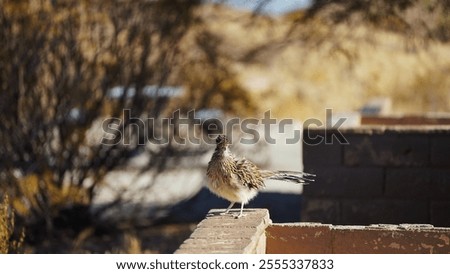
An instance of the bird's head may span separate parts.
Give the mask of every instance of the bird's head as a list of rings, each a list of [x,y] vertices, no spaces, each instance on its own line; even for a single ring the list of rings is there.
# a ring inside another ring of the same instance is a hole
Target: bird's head
[[[216,138],[216,142],[217,146],[220,146],[225,147],[229,145],[230,143],[228,139],[225,135],[220,135]]]

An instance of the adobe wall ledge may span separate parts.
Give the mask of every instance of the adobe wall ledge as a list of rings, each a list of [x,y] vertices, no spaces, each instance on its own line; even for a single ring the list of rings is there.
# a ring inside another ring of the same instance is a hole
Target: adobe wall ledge
[[[383,116],[377,115],[365,115],[361,116],[361,124],[366,125],[446,125],[450,124],[450,116],[446,114],[423,114],[419,115],[387,115]]]
[[[268,225],[272,223],[267,209],[244,209],[245,218],[235,219],[231,214],[236,215],[240,210],[231,210],[229,215],[220,215],[223,209],[211,209],[205,219],[200,222],[197,227],[191,235],[180,247],[175,253],[180,254],[206,254],[210,253],[217,254],[263,254],[266,250],[266,241],[265,230]]]
[[[300,253],[313,254],[327,253],[330,254],[349,254],[353,253],[362,254],[390,254],[397,253],[401,254],[420,253],[450,253],[450,228],[438,227],[425,224],[409,224],[391,225],[381,224],[366,226],[338,226],[316,223],[291,223],[287,224],[275,224],[271,225],[266,229],[267,243],[267,253],[272,254]]]
[[[315,137],[314,133],[315,134],[325,132],[330,133],[338,131],[343,134],[359,134],[372,135],[395,134],[450,134],[450,125],[374,125],[368,124],[370,125],[361,125],[356,127],[338,128],[328,128],[322,127],[316,128],[312,128],[304,129],[309,132],[311,136]]]

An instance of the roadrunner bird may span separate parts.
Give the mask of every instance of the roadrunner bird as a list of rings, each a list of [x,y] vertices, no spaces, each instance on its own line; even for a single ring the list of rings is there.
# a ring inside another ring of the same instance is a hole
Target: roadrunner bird
[[[254,164],[244,158],[239,158],[232,154],[229,148],[230,143],[225,135],[219,135],[216,140],[217,146],[207,167],[208,187],[214,194],[231,202],[229,206],[223,214],[227,214],[236,202],[241,204],[240,214],[235,217],[239,218],[243,216],[243,206],[256,196],[259,190],[265,187],[264,180],[270,179],[274,180],[289,181],[296,183],[305,183],[309,181],[315,181],[310,177],[314,177],[315,175],[302,172],[261,170]]]

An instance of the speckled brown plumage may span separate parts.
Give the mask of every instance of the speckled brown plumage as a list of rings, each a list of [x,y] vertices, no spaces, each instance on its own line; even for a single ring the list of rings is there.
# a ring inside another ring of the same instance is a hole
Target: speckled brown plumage
[[[224,214],[228,213],[232,206],[236,203],[241,203],[241,210],[238,218],[242,216],[243,209],[244,205],[257,195],[258,191],[265,187],[264,180],[269,179],[287,181],[291,181],[297,183],[304,183],[307,181],[313,181],[310,177],[314,175],[301,172],[261,170],[254,164],[250,161],[243,158],[239,158],[232,154],[228,147],[230,143],[225,135],[219,135],[216,140],[217,146],[208,165],[207,171],[208,183],[208,188],[217,195],[231,202]]]

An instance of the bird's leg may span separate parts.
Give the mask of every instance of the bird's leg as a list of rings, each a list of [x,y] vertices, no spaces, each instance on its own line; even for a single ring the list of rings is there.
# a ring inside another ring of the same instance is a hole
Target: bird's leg
[[[231,202],[227,209],[226,208],[225,212],[223,212],[219,215],[223,215],[228,214],[228,213],[232,207],[233,207],[235,203],[233,202]]]
[[[243,214],[244,203],[241,203],[241,207],[239,215],[238,214],[235,218],[237,219],[242,217],[246,215]]]

